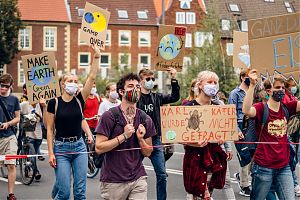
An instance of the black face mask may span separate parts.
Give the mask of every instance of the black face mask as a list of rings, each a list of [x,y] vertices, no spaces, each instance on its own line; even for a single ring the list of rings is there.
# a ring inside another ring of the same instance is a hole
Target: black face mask
[[[245,79],[244,83],[248,86],[250,86],[250,78],[249,77],[245,78]]]
[[[285,91],[283,90],[279,90],[277,91],[273,91],[273,93],[272,98],[277,102],[281,102],[283,99],[285,95]]]

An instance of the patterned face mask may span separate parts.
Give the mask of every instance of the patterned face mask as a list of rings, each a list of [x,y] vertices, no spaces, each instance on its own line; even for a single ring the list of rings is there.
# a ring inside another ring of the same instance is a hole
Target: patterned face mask
[[[139,90],[138,92],[137,88],[135,88],[131,90],[125,92],[124,96],[126,100],[133,103],[137,103],[139,99]]]
[[[272,98],[277,102],[281,102],[283,99],[285,95],[285,91],[283,90],[276,90],[278,91],[273,91],[273,93]]]

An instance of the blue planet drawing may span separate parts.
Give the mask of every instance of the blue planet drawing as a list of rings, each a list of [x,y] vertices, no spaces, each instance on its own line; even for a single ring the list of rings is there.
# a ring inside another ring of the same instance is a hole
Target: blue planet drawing
[[[32,80],[33,83],[38,86],[43,86],[49,84],[50,80],[51,82],[52,77],[48,76],[49,77],[45,77],[37,78]],[[33,77],[34,77],[35,71],[37,71],[41,69],[48,68],[48,65],[44,65],[46,66],[40,66],[32,68],[31,73],[30,71],[30,76]]]
[[[166,60],[171,60],[175,58],[180,53],[181,47],[181,43],[178,37],[173,34],[167,34],[160,40],[159,47],[159,52],[162,58],[163,58]]]
[[[88,12],[87,12],[84,17],[85,21],[89,24],[93,23],[94,21],[94,17],[92,13]]]

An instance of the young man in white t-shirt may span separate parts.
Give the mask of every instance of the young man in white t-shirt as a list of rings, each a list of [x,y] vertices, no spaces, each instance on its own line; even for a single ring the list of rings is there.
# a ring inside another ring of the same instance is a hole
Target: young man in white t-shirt
[[[106,99],[103,99],[103,101],[100,105],[98,112],[98,116],[102,116],[104,112],[108,111],[111,108],[120,105],[121,102],[120,101],[118,98],[119,98],[119,96],[116,90],[116,84],[114,83],[109,83],[106,87]]]

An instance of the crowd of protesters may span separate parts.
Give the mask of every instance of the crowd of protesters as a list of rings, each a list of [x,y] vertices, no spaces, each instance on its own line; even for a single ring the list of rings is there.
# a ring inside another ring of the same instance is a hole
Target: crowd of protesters
[[[22,132],[34,146],[36,154],[40,154],[40,147],[43,136],[43,129],[47,129],[47,140],[50,166],[55,170],[55,182],[52,189],[51,198],[57,200],[70,198],[71,176],[73,180],[73,194],[75,200],[81,200],[86,199],[86,178],[88,161],[86,151],[86,146],[83,135],[88,143],[95,143],[95,152],[104,155],[101,168],[100,183],[100,189],[101,197],[106,200],[113,199],[147,199],[148,186],[147,181],[147,174],[143,164],[144,157],[148,157],[151,161],[156,175],[156,194],[158,200],[167,200],[167,182],[166,161],[171,156],[167,157],[161,142],[160,106],[178,102],[181,98],[183,106],[197,106],[234,104],[236,108],[237,120],[237,125],[240,141],[246,140],[249,135],[249,127],[244,128],[246,120],[256,124],[250,134],[259,143],[250,156],[245,151],[245,145],[235,142],[240,165],[239,169],[230,169],[236,172],[234,175],[240,188],[239,194],[254,200],[265,200],[282,199],[293,200],[296,196],[300,196],[300,191],[294,166],[291,161],[295,158],[297,163],[297,147],[293,157],[294,146],[289,144],[292,138],[298,138],[295,142],[299,142],[299,130],[291,136],[287,133],[290,119],[300,111],[300,104],[297,98],[298,90],[296,81],[291,78],[287,80],[279,75],[275,75],[272,80],[267,79],[259,82],[256,70],[242,70],[239,77],[240,85],[230,92],[228,96],[220,88],[218,75],[211,71],[201,71],[191,82],[188,97],[180,97],[180,85],[176,77],[177,71],[172,68],[167,69],[171,79],[171,92],[167,94],[159,93],[154,91],[155,81],[155,72],[146,68],[141,70],[138,74],[132,73],[126,74],[116,83],[107,83],[104,99],[98,95],[95,81],[99,62],[100,50],[95,46],[89,76],[80,89],[77,76],[73,74],[64,74],[60,80],[62,95],[47,102],[42,98],[38,104],[30,104],[27,98],[27,92],[25,84],[20,104],[17,97],[11,94],[13,79],[9,74],[5,74],[0,77],[0,155],[17,154],[18,144],[15,127],[26,115],[33,114],[36,118],[36,124],[31,131],[26,130]],[[229,163],[233,156],[231,143],[221,140],[215,143],[206,140],[193,143],[183,143],[185,153],[183,159],[183,186],[187,193],[187,199],[212,199],[213,189],[224,189],[224,199],[236,199],[235,195],[230,183]],[[16,177],[16,159],[0,162],[8,168],[8,200],[16,199],[14,192],[14,184]],[[39,180],[42,176],[37,169],[35,180]],[[38,159],[42,161],[46,159],[41,155]],[[67,152],[78,152],[74,154],[63,154]]]

